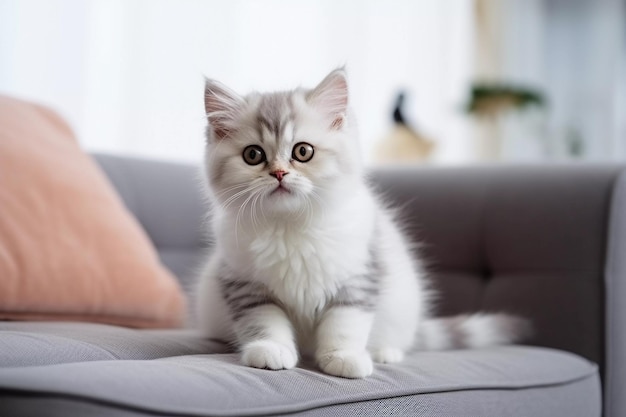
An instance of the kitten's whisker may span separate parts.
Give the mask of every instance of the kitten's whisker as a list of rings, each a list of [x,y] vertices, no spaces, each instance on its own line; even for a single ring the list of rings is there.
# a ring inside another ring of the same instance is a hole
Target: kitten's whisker
[[[320,195],[314,190],[312,190],[310,194],[310,195],[314,201],[318,206],[322,212],[322,215],[326,216],[326,208]]]
[[[237,220],[239,219],[243,209],[244,209],[246,205],[250,200],[250,199],[256,195],[258,190],[264,186],[263,184],[254,184],[252,185],[241,192],[237,193],[237,194],[241,195],[239,194],[246,192],[250,192],[250,194],[246,199],[243,204],[239,207],[237,215]],[[232,204],[232,200],[231,202],[228,204]],[[237,229],[237,224],[236,227]]]
[[[296,220],[300,218],[306,212],[305,207],[301,205],[296,213],[296,217],[295,218]]]
[[[218,200],[221,198],[226,197],[226,200],[221,204],[227,204],[228,200],[233,196],[240,191],[244,191],[245,193],[245,190],[241,190],[242,187],[238,187],[227,191],[225,191],[215,196],[219,199]]]
[[[250,187],[250,184],[244,183],[240,184],[236,184],[228,187],[222,190],[221,190],[219,194],[223,194],[238,188]]]
[[[238,188],[248,187],[250,185],[246,184],[238,184],[231,186],[224,189],[217,193],[215,193],[215,196],[220,196],[234,190]]]
[[[258,187],[258,185],[256,186],[252,185],[254,186],[250,186],[243,190],[236,193],[230,197],[223,203],[222,202],[222,207],[225,211],[231,203],[232,204],[237,198],[238,198],[244,194],[253,190]]]
[[[312,217],[312,213],[313,207],[309,199],[307,198],[304,199],[304,200],[306,204],[307,217],[305,221],[306,221],[307,225],[311,223]]]
[[[255,232],[257,231],[257,227],[259,224],[259,220],[257,214],[256,215],[257,203],[262,193],[260,190],[256,190],[255,193],[255,197],[252,202],[252,209],[251,207],[252,215],[253,227],[255,228]]]
[[[246,206],[251,199],[255,196],[255,193],[251,193],[240,207],[238,210],[235,222],[235,231],[236,243],[239,248],[238,242],[239,226],[241,216],[244,211]],[[259,188],[262,185],[256,185],[255,190]]]

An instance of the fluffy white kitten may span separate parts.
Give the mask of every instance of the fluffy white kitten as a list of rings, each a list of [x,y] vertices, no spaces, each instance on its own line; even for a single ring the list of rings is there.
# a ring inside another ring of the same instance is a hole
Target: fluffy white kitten
[[[320,369],[325,373],[350,378],[366,377],[374,371],[372,361],[388,363],[401,361],[406,351],[413,348],[434,349],[481,346],[516,341],[522,321],[505,315],[478,315],[439,319],[429,318],[431,295],[419,263],[389,211],[375,197],[364,180],[356,130],[348,108],[348,88],[344,69],[338,69],[330,73],[316,88],[264,94],[255,93],[242,97],[215,81],[206,80],[205,105],[208,121],[206,155],[206,171],[213,208],[211,223],[217,243],[202,274],[198,301],[200,326],[207,336],[231,342],[239,349],[243,363],[257,368],[288,369],[297,365],[300,354],[313,355]]]

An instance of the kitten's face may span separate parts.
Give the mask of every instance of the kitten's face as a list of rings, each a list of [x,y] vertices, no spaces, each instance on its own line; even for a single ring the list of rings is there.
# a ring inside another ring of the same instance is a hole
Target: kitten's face
[[[206,81],[205,104],[208,118],[206,166],[210,187],[218,204],[235,213],[248,209],[253,216],[302,214],[316,206],[326,206],[325,202],[348,190],[349,185],[360,172],[358,144],[347,117],[347,85],[343,70],[335,70],[314,90],[298,90],[281,93],[257,94],[241,97],[216,82]]]

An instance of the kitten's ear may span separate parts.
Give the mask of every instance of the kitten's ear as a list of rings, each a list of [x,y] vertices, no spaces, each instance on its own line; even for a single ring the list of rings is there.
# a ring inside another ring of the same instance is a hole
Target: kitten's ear
[[[318,109],[326,115],[330,121],[329,127],[334,130],[338,130],[342,128],[345,122],[346,115],[348,104],[348,91],[347,76],[344,68],[338,68],[325,77],[321,83],[307,94],[306,98],[310,105]]]
[[[204,98],[206,115],[209,123],[209,128],[213,133],[213,137],[220,140],[225,138],[232,134],[236,126],[236,120],[241,113],[245,102],[243,98],[236,93],[217,81],[205,78],[205,89]]]

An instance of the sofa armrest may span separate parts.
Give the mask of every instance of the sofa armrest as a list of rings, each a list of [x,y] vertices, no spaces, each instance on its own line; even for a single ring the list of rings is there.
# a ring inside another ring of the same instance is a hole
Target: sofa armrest
[[[623,394],[626,387],[626,172],[623,172],[616,181],[613,194],[609,227],[609,236],[607,254],[606,277],[606,357],[605,384],[605,416],[626,416],[626,398]]]

